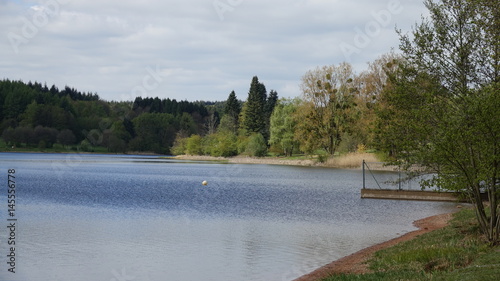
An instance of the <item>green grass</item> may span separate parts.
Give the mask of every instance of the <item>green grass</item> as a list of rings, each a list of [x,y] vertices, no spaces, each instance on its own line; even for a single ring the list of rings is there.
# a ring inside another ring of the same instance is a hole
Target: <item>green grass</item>
[[[423,235],[417,238],[377,252],[368,263],[373,273],[358,275],[334,275],[322,281],[328,281],[341,280],[345,281],[356,280],[498,280],[500,276],[500,246],[490,247],[480,234],[478,229],[473,211],[467,209],[456,213],[449,226]]]

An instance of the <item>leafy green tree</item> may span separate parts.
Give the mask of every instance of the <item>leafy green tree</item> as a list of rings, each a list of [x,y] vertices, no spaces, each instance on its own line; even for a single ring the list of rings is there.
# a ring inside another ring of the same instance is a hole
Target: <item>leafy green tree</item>
[[[35,126],[51,127],[55,128],[59,130],[71,128],[75,127],[76,122],[72,114],[68,111],[66,111],[58,106],[42,104],[38,104],[35,102],[33,102],[29,105],[28,105],[25,111],[21,116],[22,119],[21,124],[28,126]]]
[[[297,111],[296,118],[301,121],[297,125],[296,137],[301,140],[301,146],[302,150],[310,153],[317,149],[324,149],[328,154],[333,155],[338,147],[342,139],[342,135],[349,130],[354,120],[355,108],[354,98],[357,90],[354,83],[355,76],[351,65],[347,63],[343,63],[337,66],[333,65],[315,69],[306,73],[302,80],[303,102]]]
[[[173,155],[181,155],[186,154],[186,150],[187,138],[178,133],[175,140],[173,145],[170,151]]]
[[[218,126],[218,131],[229,131],[234,133],[235,134],[237,133],[238,129],[238,128],[236,125],[236,121],[233,116],[232,118],[230,115],[224,115],[220,121],[219,128]]]
[[[13,136],[13,142],[17,144],[15,145],[19,145],[22,143],[26,144],[26,146],[31,146],[36,144],[36,138],[35,140],[34,130],[30,127],[18,127],[14,129]]]
[[[478,50],[479,54],[479,59],[478,64],[482,66],[479,70],[480,75],[486,77],[491,81],[500,82],[500,48],[498,47],[500,40],[500,10],[498,6],[498,1],[494,0],[471,0],[476,6],[476,11],[478,12],[477,23],[481,28],[483,35],[481,38],[482,44],[480,49]]]
[[[180,130],[184,135],[189,136],[193,134],[197,134],[197,126],[193,118],[189,113],[185,112],[183,112],[180,118]]]
[[[123,141],[128,142],[132,137],[128,130],[127,129],[124,122],[119,120],[115,121],[115,123],[114,121],[109,129],[114,135],[120,139],[125,140]]]
[[[85,139],[81,141],[79,149],[82,151],[87,152],[93,152],[93,148],[90,142],[86,139]]]
[[[258,133],[255,133],[250,136],[247,144],[245,153],[251,156],[258,157],[262,157],[267,155],[267,145],[265,140],[262,134]]]
[[[186,145],[186,153],[190,155],[203,155],[202,137],[198,135],[192,135],[191,137],[187,138]]]
[[[32,101],[35,96],[35,92],[29,87],[20,81],[4,81],[4,85],[1,89],[0,95],[3,96],[3,103],[1,106],[3,106],[2,114],[3,118],[12,118],[17,119],[24,112],[26,108]]]
[[[237,147],[237,136],[233,133],[229,131],[220,131],[215,134],[207,136],[205,144],[205,149],[211,156],[218,157],[228,157],[237,155],[238,152]]]
[[[68,129],[63,129],[65,130],[60,131],[57,137],[57,140],[61,145],[66,146],[70,145],[75,144],[76,140],[76,137],[72,131]]]
[[[393,138],[397,159],[396,163],[406,168],[414,164],[423,168],[420,172],[433,174],[432,180],[424,181],[423,186],[437,186],[444,189],[460,191],[474,202],[480,229],[491,243],[498,243],[500,230],[500,142],[500,123],[497,118],[500,114],[500,86],[498,77],[500,41],[492,41],[490,36],[498,36],[498,18],[492,21],[488,16],[500,14],[499,6],[488,0],[443,0],[438,2],[426,0],[425,4],[431,13],[431,20],[425,20],[414,28],[412,35],[401,35],[401,46],[405,60],[394,75],[390,75],[391,83],[384,93],[384,97],[387,107],[383,113],[393,118],[386,134]],[[481,199],[482,191],[488,195],[488,209]]]
[[[40,148],[51,148],[56,141],[57,141],[57,137],[59,133],[56,129],[52,128],[45,127],[38,125],[34,130],[34,142],[38,143]],[[44,143],[41,146],[40,143]]]
[[[263,135],[266,140],[269,140],[270,134],[270,119],[273,112],[278,102],[278,94],[275,90],[271,90],[266,101],[265,107],[264,108],[265,118],[266,128]]]
[[[106,146],[109,152],[118,153],[125,153],[127,148],[127,143],[123,139],[119,137],[114,133],[110,133],[106,138]]]
[[[391,52],[382,55],[373,62],[368,63],[368,69],[360,74],[357,78],[355,82],[359,90],[358,94],[355,98],[356,107],[358,115],[350,133],[352,141],[352,145],[355,149],[359,146],[378,147],[390,145],[387,139],[377,138],[376,132],[378,126],[384,126],[388,123],[377,123],[376,111],[384,107],[383,101],[381,98],[383,91],[388,85],[388,74],[393,73],[397,68],[401,59],[401,55]]]
[[[11,127],[6,128],[8,129],[3,130],[2,135],[2,139],[9,145],[15,145],[16,143],[16,139],[14,133],[14,129]]]
[[[249,136],[243,135],[242,136],[241,134],[237,136],[237,154],[245,154],[249,139]]]
[[[137,135],[133,143],[133,147],[142,151],[151,151],[159,153],[169,153],[169,148],[173,145],[178,127],[178,123],[173,115],[161,113],[144,113],[133,120],[134,125],[134,129]]]
[[[272,145],[279,145],[286,156],[292,156],[294,149],[298,147],[298,142],[295,136],[295,132],[297,124],[297,120],[294,118],[297,108],[301,101],[298,99],[291,100],[287,99],[281,99],[275,107],[270,119],[270,138],[269,143]]]

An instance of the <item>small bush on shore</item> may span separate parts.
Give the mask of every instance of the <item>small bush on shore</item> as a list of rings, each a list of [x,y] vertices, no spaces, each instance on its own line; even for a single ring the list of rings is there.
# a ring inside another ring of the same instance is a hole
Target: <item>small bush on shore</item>
[[[257,157],[262,157],[267,155],[267,147],[266,142],[262,134],[254,134],[249,137],[245,152],[247,154],[250,156]]]

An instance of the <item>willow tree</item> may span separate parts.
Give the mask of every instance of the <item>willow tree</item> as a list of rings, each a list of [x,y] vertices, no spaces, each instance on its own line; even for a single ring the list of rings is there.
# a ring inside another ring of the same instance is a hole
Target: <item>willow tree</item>
[[[368,69],[360,74],[357,79],[359,90],[355,100],[357,107],[359,116],[352,129],[352,135],[358,143],[372,147],[383,148],[390,147],[391,143],[389,139],[382,138],[377,138],[376,133],[379,127],[385,127],[388,122],[377,122],[376,112],[385,106],[381,97],[384,90],[388,85],[388,75],[396,70],[401,59],[400,55],[392,52],[384,54],[372,62],[368,63]]]
[[[397,72],[390,76],[391,82],[385,91],[383,97],[388,105],[384,113],[391,110],[392,124],[386,135],[393,137],[397,151],[398,162],[406,167],[416,164],[423,168],[422,171],[433,174],[433,178],[425,182],[423,186],[436,186],[443,189],[459,191],[474,203],[480,228],[492,244],[498,243],[500,230],[500,141],[500,101],[499,60],[500,40],[491,40],[498,37],[499,7],[491,0],[442,0],[438,2],[428,0],[425,4],[432,16],[416,26],[410,35],[401,35],[401,49],[405,58]],[[489,204],[483,204],[482,193],[487,195]]]
[[[308,152],[312,152],[317,149],[323,149],[332,156],[335,153],[342,139],[343,134],[347,131],[352,123],[355,104],[354,103],[354,98],[356,90],[354,86],[354,73],[350,64],[346,63],[342,63],[337,66],[334,65],[317,68],[306,73],[302,79],[302,98],[303,102],[297,110],[297,117],[299,121],[296,130],[297,139],[301,140],[301,150]]]
[[[297,124],[297,119],[293,117],[296,115],[297,108],[300,101],[298,98],[292,100],[288,99],[280,99],[275,107],[270,119],[270,137],[269,142],[270,144],[279,146],[282,150],[285,156],[292,156],[294,150],[299,146],[295,132]]]

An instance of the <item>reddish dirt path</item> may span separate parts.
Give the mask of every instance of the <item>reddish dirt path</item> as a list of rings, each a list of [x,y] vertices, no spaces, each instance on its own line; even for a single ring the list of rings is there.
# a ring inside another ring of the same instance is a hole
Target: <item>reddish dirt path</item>
[[[366,262],[376,251],[393,246],[398,243],[410,240],[420,235],[446,226],[453,215],[451,213],[447,214],[438,215],[422,219],[414,222],[414,225],[420,229],[408,233],[402,236],[364,249],[353,254],[337,260],[293,281],[317,281],[334,274],[350,273],[361,274],[370,272],[366,264]]]

